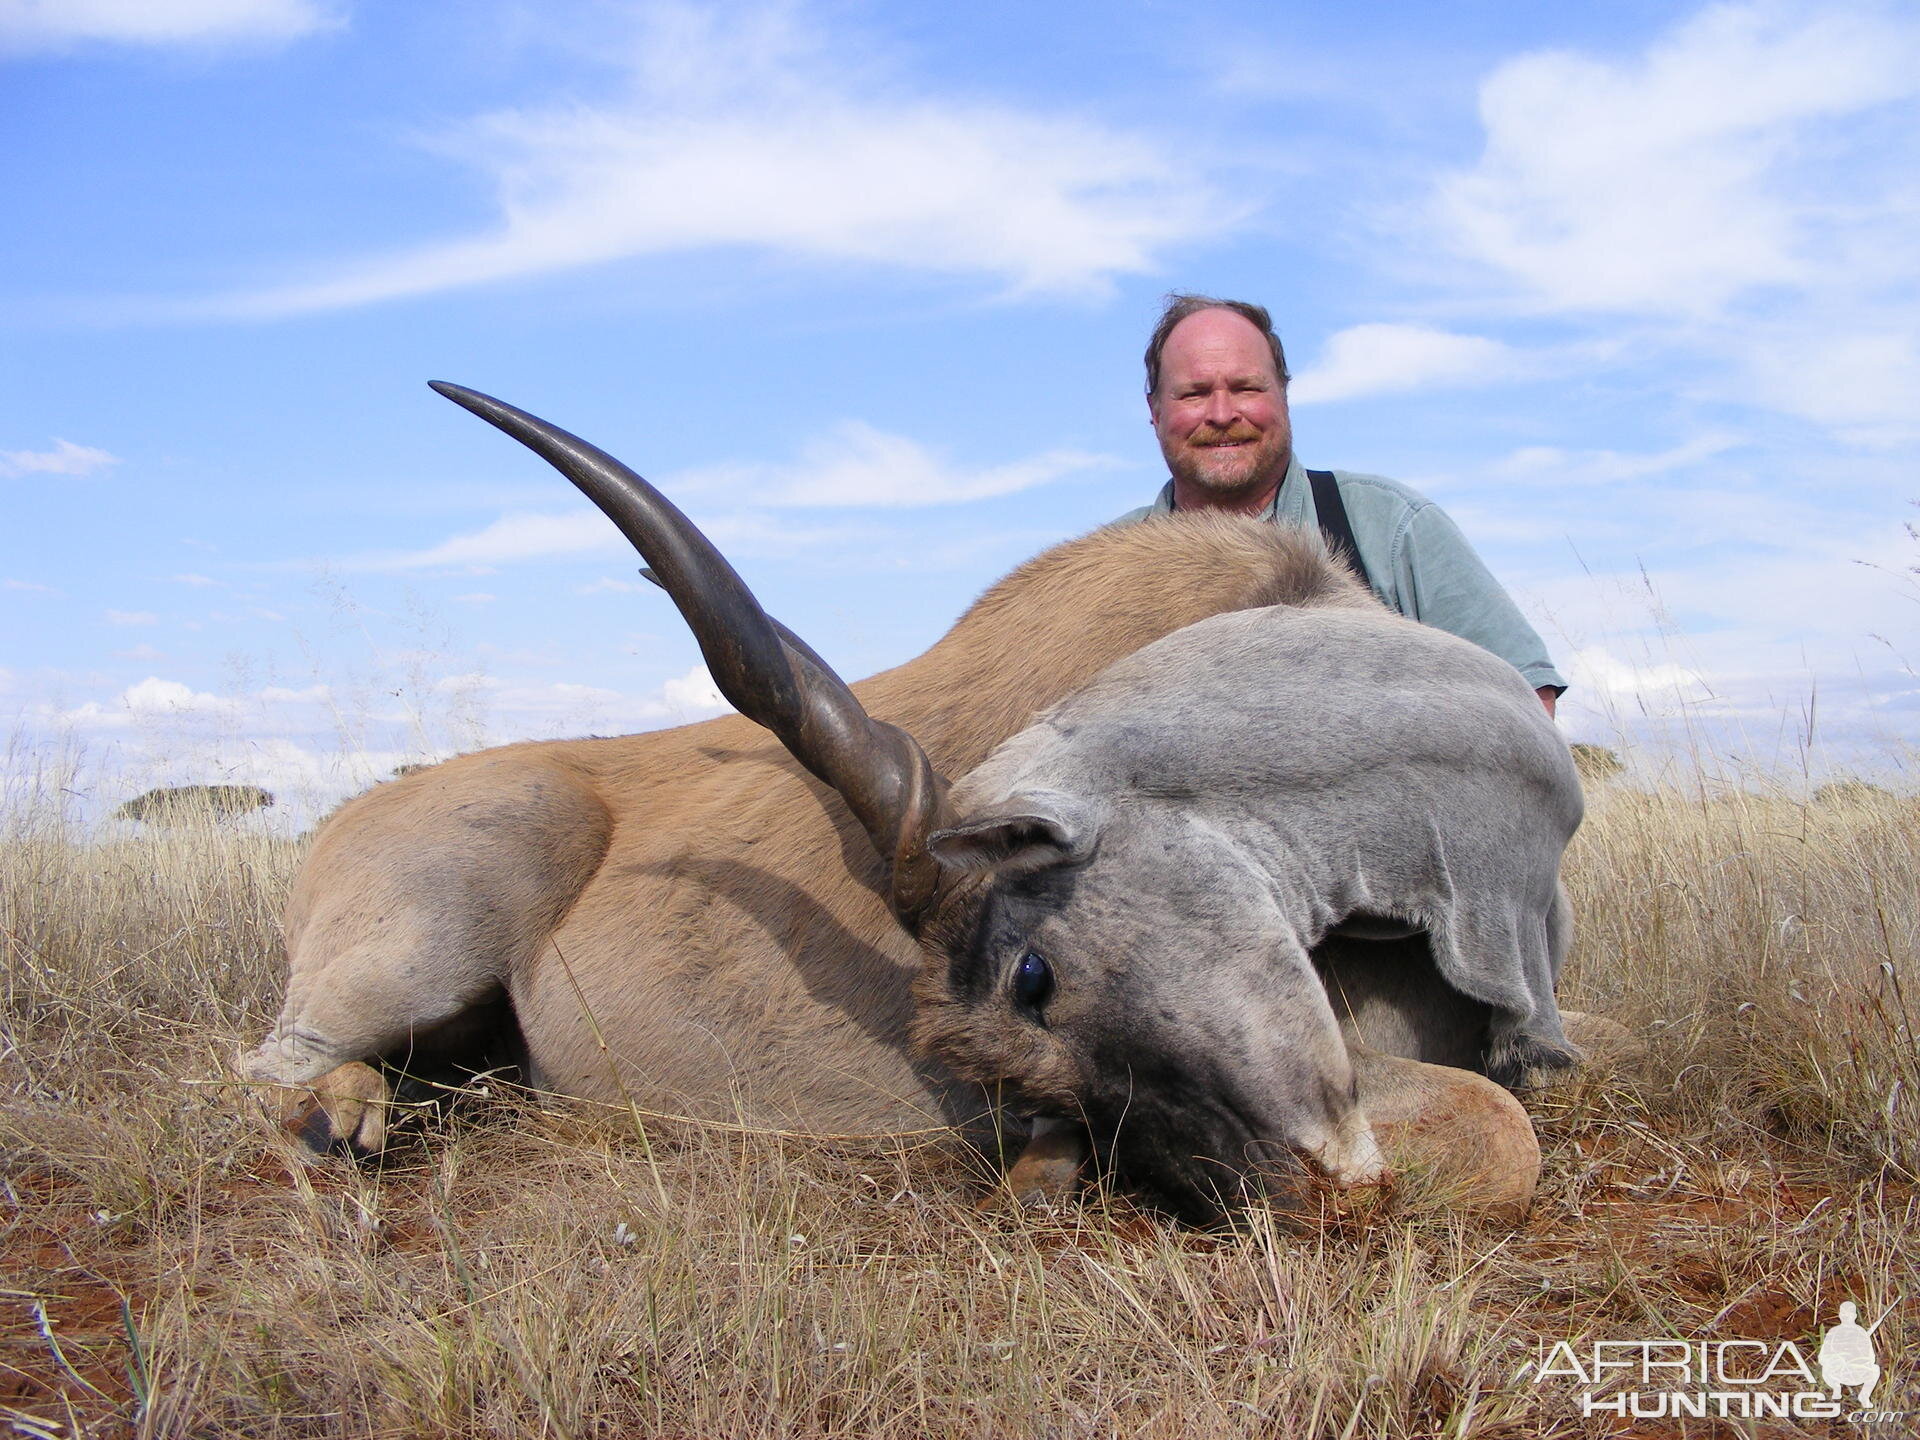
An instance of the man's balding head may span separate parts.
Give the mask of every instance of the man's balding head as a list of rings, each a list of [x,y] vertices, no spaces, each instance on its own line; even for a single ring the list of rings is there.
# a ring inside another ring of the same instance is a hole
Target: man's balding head
[[[1291,461],[1291,430],[1286,404],[1284,356],[1263,307],[1196,296],[1175,296],[1166,307],[1147,352],[1149,414],[1174,482],[1174,504],[1179,509],[1216,508],[1256,514],[1275,494]]]
[[[1198,312],[1211,309],[1227,310],[1240,316],[1261,333],[1270,348],[1275,376],[1284,386],[1290,379],[1282,344],[1272,325],[1269,311],[1264,307],[1248,302],[1221,298],[1188,292],[1168,294],[1145,351],[1146,395],[1152,400],[1160,382],[1163,352],[1171,332],[1181,321]]]

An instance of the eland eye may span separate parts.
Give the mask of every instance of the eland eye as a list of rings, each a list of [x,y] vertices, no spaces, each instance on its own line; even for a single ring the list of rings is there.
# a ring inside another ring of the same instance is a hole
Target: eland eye
[[[1012,984],[1013,996],[1017,1003],[1035,1011],[1041,1010],[1051,996],[1054,988],[1053,972],[1047,960],[1036,952],[1029,951],[1022,958],[1014,973]]]

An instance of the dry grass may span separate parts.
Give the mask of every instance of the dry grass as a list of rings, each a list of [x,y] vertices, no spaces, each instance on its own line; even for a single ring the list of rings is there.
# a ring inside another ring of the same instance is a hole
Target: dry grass
[[[43,804],[18,811],[0,848],[4,992],[0,1018],[0,1413],[25,1435],[680,1436],[1522,1436],[1620,1433],[1527,1373],[1545,1341],[1681,1335],[1809,1341],[1847,1297],[1870,1319],[1904,1297],[1875,1338],[1888,1372],[1875,1403],[1920,1414],[1916,1176],[1920,1174],[1920,1067],[1907,997],[1920,922],[1920,808],[1903,798],[1862,793],[1812,803],[1608,789],[1599,795],[1571,866],[1583,931],[1565,1002],[1610,1013],[1649,1039],[1645,1056],[1531,1100],[1548,1159],[1541,1201],[1519,1231],[1479,1231],[1390,1198],[1364,1197],[1320,1223],[1282,1231],[1261,1214],[1233,1233],[1197,1234],[1102,1195],[1057,1214],[976,1213],[982,1180],[943,1144],[849,1146],[622,1123],[501,1096],[472,1119],[432,1126],[380,1172],[295,1162],[223,1081],[226,1057],[264,1028],[278,985],[275,913],[298,854],[293,843],[198,826],[112,842],[74,834]],[[1633,1434],[1858,1434],[1851,1425],[1693,1422]]]

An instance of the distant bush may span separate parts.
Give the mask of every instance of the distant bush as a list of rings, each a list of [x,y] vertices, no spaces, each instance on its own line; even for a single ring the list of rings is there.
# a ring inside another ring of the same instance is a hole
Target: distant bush
[[[1613,750],[1592,743],[1576,742],[1570,747],[1577,770],[1583,779],[1593,781],[1605,780],[1620,773],[1624,768],[1623,762]]]
[[[115,818],[157,826],[171,826],[212,821],[225,822],[273,805],[276,801],[271,793],[258,787],[237,785],[190,785],[154,789],[126,801],[113,812]]]
[[[1812,797],[1817,805],[1854,805],[1879,803],[1893,798],[1893,793],[1883,786],[1852,777],[1819,786]]]

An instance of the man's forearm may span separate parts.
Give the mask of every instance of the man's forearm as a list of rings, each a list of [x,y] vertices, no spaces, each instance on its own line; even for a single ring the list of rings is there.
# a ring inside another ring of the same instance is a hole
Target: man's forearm
[[[1557,687],[1551,686],[1538,687],[1536,693],[1550,718],[1555,717],[1557,697],[1559,692]]]

